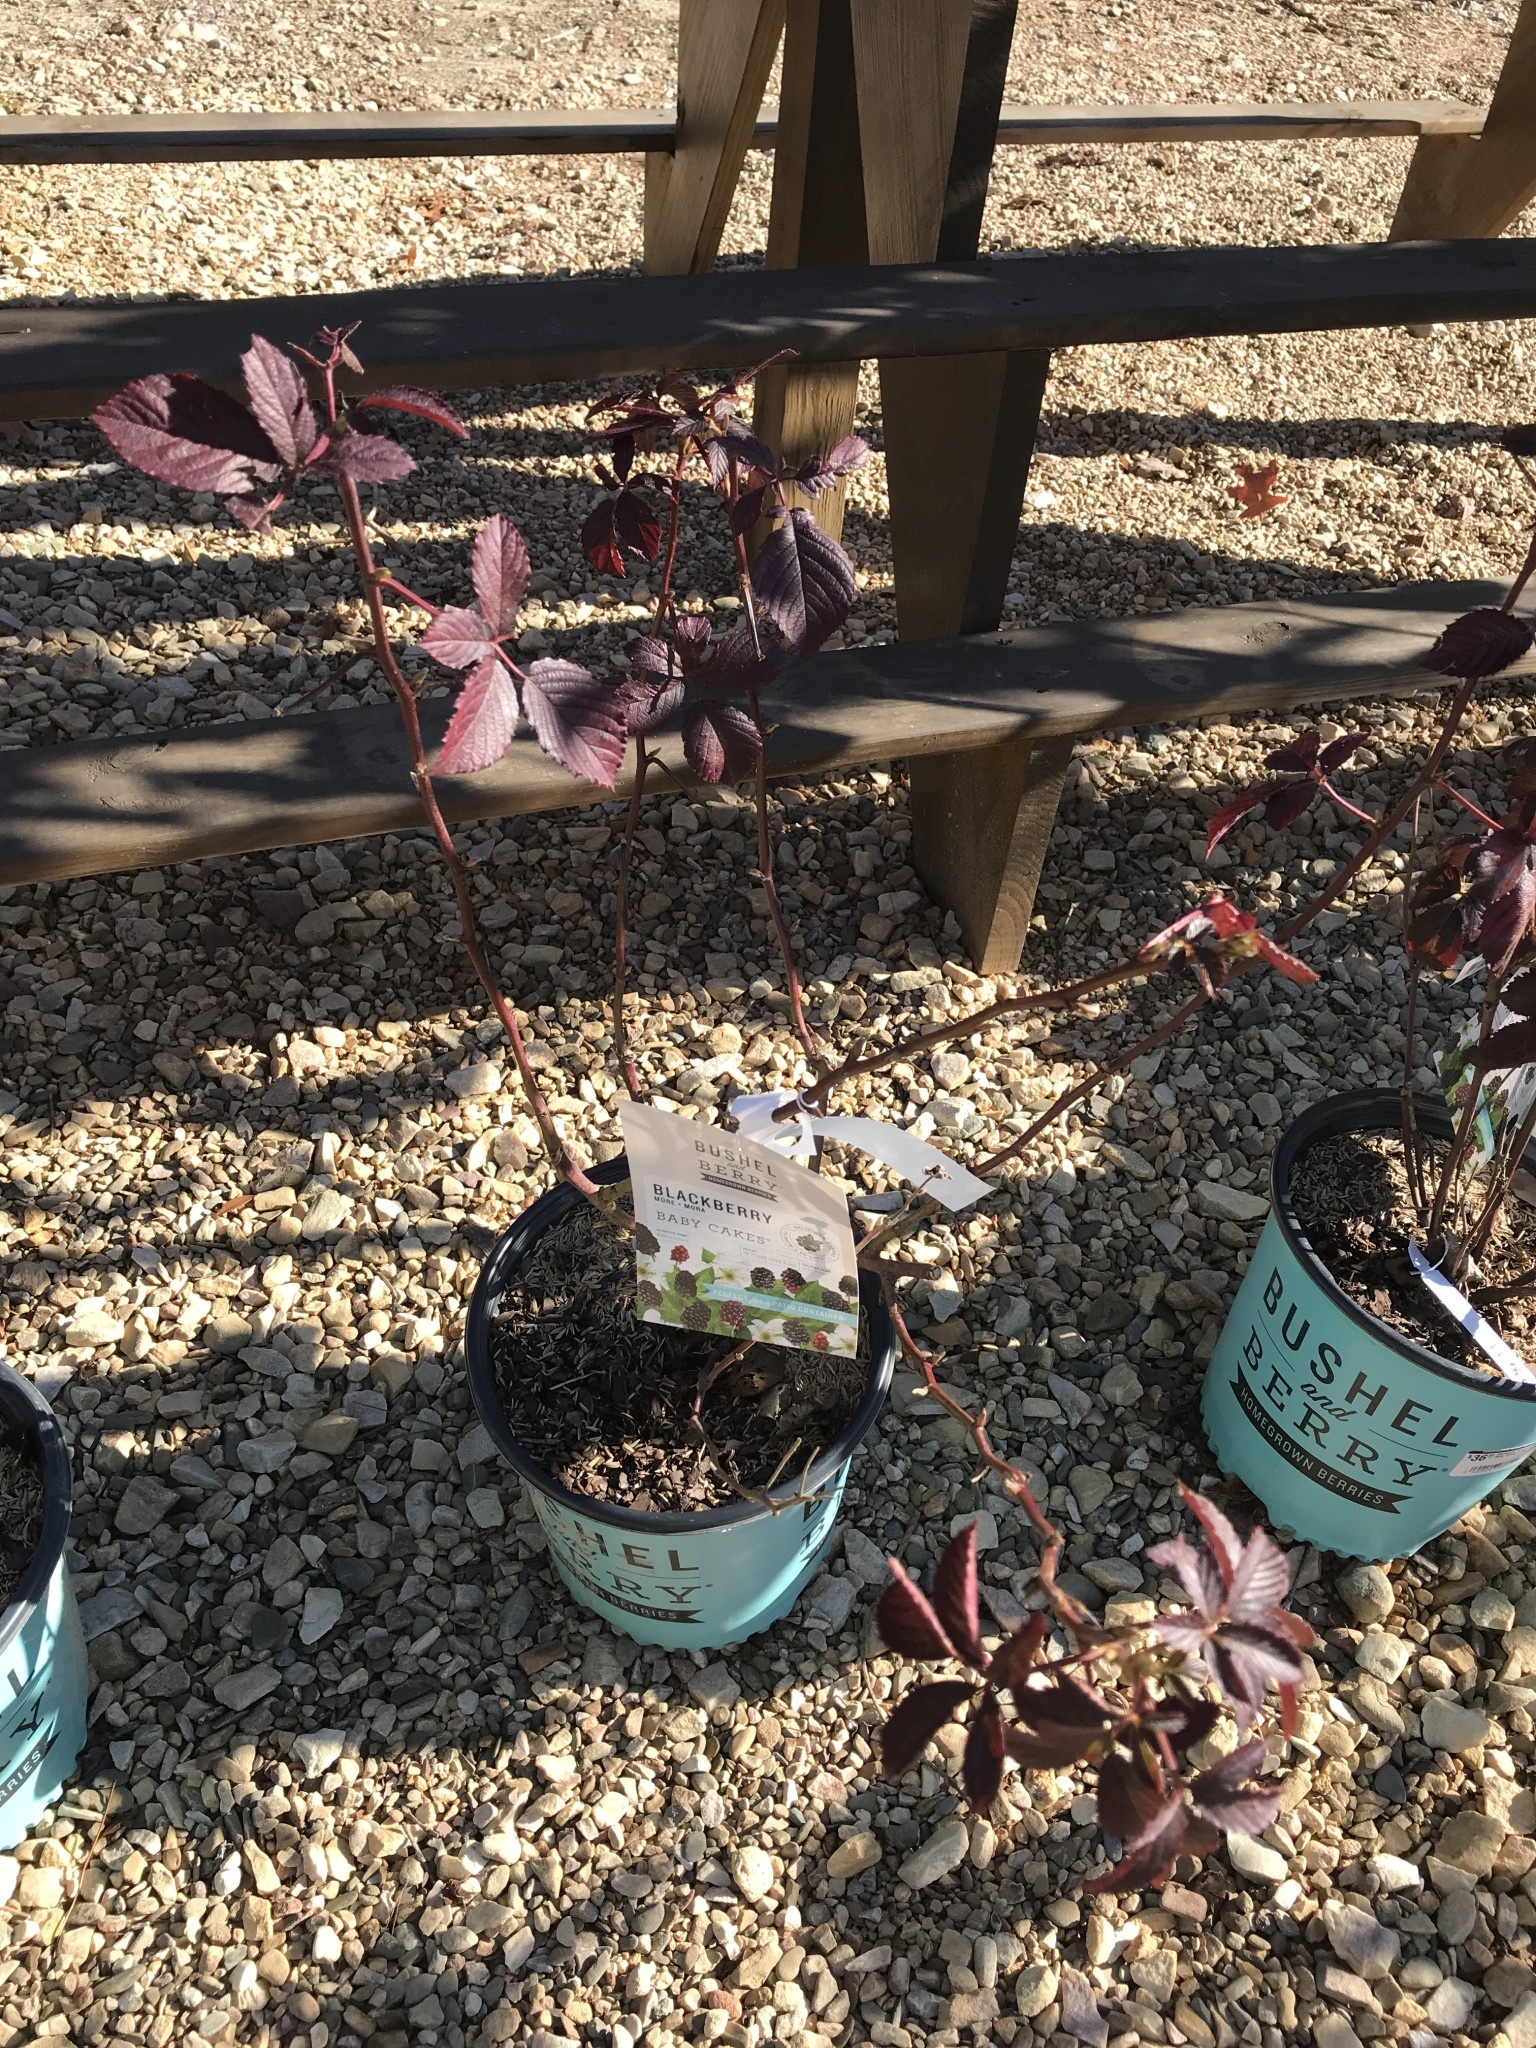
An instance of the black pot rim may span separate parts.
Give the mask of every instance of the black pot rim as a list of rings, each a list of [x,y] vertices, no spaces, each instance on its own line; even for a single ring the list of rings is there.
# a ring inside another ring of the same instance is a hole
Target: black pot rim
[[[0,1615],[0,1655],[13,1643],[46,1591],[65,1550],[72,1513],[72,1476],[67,1448],[59,1422],[42,1396],[25,1377],[0,1362],[0,1419],[21,1430],[35,1447],[41,1469],[44,1498],[43,1523],[38,1542],[10,1603]]]
[[[1364,1089],[1326,1098],[1305,1110],[1289,1127],[1274,1152],[1271,1174],[1273,1210],[1288,1247],[1326,1298],[1372,1339],[1427,1371],[1459,1387],[1518,1403],[1536,1406],[1536,1384],[1498,1379],[1452,1361],[1397,1331],[1356,1302],[1339,1284],[1311,1243],[1296,1213],[1291,1193],[1296,1167],[1312,1144],[1339,1133],[1398,1127],[1401,1119],[1401,1096],[1396,1089]],[[1419,1097],[1415,1111],[1418,1121],[1436,1136],[1450,1136],[1452,1119],[1442,1103]]]
[[[511,1272],[541,1236],[584,1198],[564,1181],[537,1198],[497,1242],[482,1267],[469,1308],[464,1346],[475,1411],[503,1456],[526,1483],[572,1513],[615,1527],[664,1534],[700,1532],[747,1522],[773,1512],[753,1501],[741,1501],[694,1512],[650,1512],[601,1501],[576,1493],[554,1478],[523,1449],[506,1421],[488,1341],[493,1311]],[[882,1409],[894,1370],[896,1344],[888,1313],[875,1275],[860,1271],[860,1294],[870,1332],[872,1361],[864,1398],[845,1428],[798,1481],[772,1489],[772,1498],[792,1501],[800,1491],[816,1491],[832,1479],[870,1431]],[[625,1179],[628,1169],[622,1156],[592,1170],[592,1179],[607,1183]]]

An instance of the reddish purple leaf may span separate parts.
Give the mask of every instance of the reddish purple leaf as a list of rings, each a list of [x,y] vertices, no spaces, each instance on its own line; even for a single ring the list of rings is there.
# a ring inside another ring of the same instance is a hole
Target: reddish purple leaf
[[[952,1647],[932,1606],[899,1562],[890,1560],[891,1579],[877,1604],[876,1621],[880,1637],[887,1647],[898,1654],[920,1659],[945,1659],[953,1656]]]
[[[1536,629],[1531,622],[1493,607],[1481,607],[1464,614],[1445,629],[1420,663],[1424,668],[1462,680],[1481,679],[1509,668],[1530,650]]]
[[[1166,1734],[1173,1749],[1180,1755],[1210,1734],[1221,1718],[1222,1709],[1216,1702],[1201,1698],[1178,1698],[1163,1701],[1147,1718],[1147,1725]]]
[[[1266,1757],[1266,1744],[1260,1739],[1238,1746],[1214,1766],[1194,1777],[1189,1789],[1195,1808],[1213,1825],[1222,1830],[1256,1837],[1273,1824],[1279,1809],[1279,1787],[1264,1789],[1249,1783]]]
[[[131,383],[97,408],[91,418],[122,458],[158,482],[192,491],[245,496],[255,481],[275,479],[281,467],[275,448],[249,411],[234,398],[193,376],[156,374]]]
[[[1083,1885],[1084,1892],[1097,1893],[1122,1889],[1146,1890],[1165,1882],[1186,1847],[1190,1830],[1190,1810],[1179,1796],[1165,1804],[1139,1835],[1126,1844],[1126,1854],[1116,1867]]]
[[[911,1769],[940,1727],[949,1722],[974,1692],[970,1681],[943,1681],[916,1686],[889,1714],[882,1732],[881,1755],[883,1772],[897,1779]]]
[[[1536,1062],[1536,1017],[1522,1015],[1517,1021],[1503,1026],[1491,1033],[1482,1046],[1480,1055],[1490,1073]]]
[[[407,386],[389,386],[369,393],[354,402],[351,408],[352,414],[367,409],[381,408],[403,412],[429,420],[459,438],[467,438],[468,431],[463,421],[453,408],[437,394]]]
[[[1123,1843],[1129,1841],[1155,1820],[1167,1798],[1162,1767],[1145,1744],[1138,1743],[1133,1755],[1128,1758],[1117,1751],[1104,1758],[1098,1770],[1097,1817],[1102,1830]]]
[[[1284,1555],[1265,1530],[1256,1527],[1250,1534],[1237,1562],[1227,1594],[1227,1612],[1234,1620],[1263,1621],[1285,1600],[1290,1588],[1290,1568]]]
[[[516,679],[494,651],[487,651],[468,677],[460,691],[434,771],[443,774],[469,774],[488,768],[501,758],[511,743],[520,722]]]
[[[996,1686],[1016,1691],[1023,1687],[1037,1664],[1038,1655],[1048,1633],[1049,1624],[1045,1611],[1034,1612],[1011,1636],[1007,1637],[993,1658],[990,1668],[990,1680]]]
[[[471,579],[481,613],[491,637],[498,638],[512,632],[532,573],[528,553],[521,533],[509,519],[499,513],[489,518],[476,537],[471,555]]]
[[[659,730],[684,702],[685,688],[680,681],[664,679],[653,674],[643,674],[618,684],[616,692],[630,734],[646,734]]]
[[[286,468],[296,469],[306,461],[320,433],[302,374],[287,353],[263,337],[253,335],[250,346],[240,360],[252,412]]]
[[[623,575],[623,556],[618,542],[615,500],[606,496],[595,504],[583,523],[580,533],[580,542],[587,561],[599,572],[616,576]]]
[[[1213,1618],[1220,1610],[1225,1594],[1224,1581],[1209,1549],[1195,1547],[1184,1535],[1179,1535],[1149,1549],[1147,1557],[1174,1578],[1199,1612],[1207,1618]]]
[[[632,486],[622,491],[614,503],[615,536],[622,551],[654,562],[660,553],[662,534],[661,523],[650,501]]]
[[[986,1812],[996,1798],[1001,1786],[1005,1753],[1005,1730],[996,1696],[989,1691],[983,1694],[971,1721],[962,1760],[962,1779],[973,1811],[979,1814]]]
[[[682,734],[685,756],[701,782],[712,785],[725,781],[738,782],[755,773],[761,750],[761,733],[748,712],[740,706],[703,701],[691,706],[683,721]]]
[[[1268,754],[1263,765],[1275,774],[1290,775],[1299,774],[1308,775],[1317,764],[1321,738],[1319,729],[1314,727],[1307,730],[1290,743]]]
[[[980,1618],[977,1567],[977,1522],[970,1521],[951,1539],[940,1559],[934,1576],[933,1605],[959,1657],[980,1671],[988,1662],[980,1638]]]
[[[451,668],[470,668],[494,652],[494,643],[478,611],[450,606],[436,615],[429,624],[420,643],[437,661]]]
[[[1227,1697],[1239,1729],[1249,1725],[1262,1707],[1268,1686],[1300,1683],[1305,1672],[1299,1651],[1290,1641],[1275,1632],[1246,1623],[1224,1622],[1203,1647],[1202,1657]]]
[[[1282,785],[1269,796],[1265,805],[1265,823],[1271,830],[1282,831],[1287,829],[1304,813],[1309,809],[1320,793],[1320,783],[1309,777]]]
[[[1220,842],[1239,822],[1266,803],[1269,798],[1282,784],[1272,783],[1251,785],[1240,791],[1216,812],[1208,822],[1206,849],[1208,856]]]
[[[409,452],[387,435],[368,433],[354,428],[337,436],[312,465],[315,472],[327,475],[344,475],[359,483],[382,483],[394,481],[412,472],[418,466]]]
[[[846,620],[855,596],[854,572],[842,548],[821,531],[808,512],[796,507],[762,544],[752,571],[753,587],[762,609],[802,655],[814,652]]]
[[[716,690],[762,690],[784,669],[786,657],[781,645],[772,639],[760,643],[755,640],[750,626],[744,625],[732,630],[715,643],[708,674],[709,685]]]
[[[1369,736],[1364,730],[1342,735],[1322,749],[1317,762],[1318,769],[1324,774],[1330,774],[1345,763],[1356,750],[1368,740]]]
[[[1200,1524],[1225,1585],[1230,1586],[1242,1552],[1242,1544],[1230,1521],[1214,1503],[1181,1484],[1180,1490],[1185,1505]]]
[[[743,493],[730,508],[730,517],[733,534],[740,535],[749,533],[762,516],[768,493],[768,486],[759,486]]]
[[[540,747],[576,777],[611,790],[622,765],[627,741],[627,725],[623,703],[618,693],[601,684],[578,664],[560,659],[541,659],[530,665],[523,683],[523,708]]]
[[[826,454],[815,454],[808,458],[795,473],[794,482],[807,494],[815,497],[862,466],[869,457],[869,445],[858,435],[851,433]]]

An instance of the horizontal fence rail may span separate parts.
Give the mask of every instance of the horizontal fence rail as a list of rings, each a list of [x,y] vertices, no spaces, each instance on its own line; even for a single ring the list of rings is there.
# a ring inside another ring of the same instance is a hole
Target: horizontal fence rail
[[[155,113],[141,116],[0,117],[0,165],[118,164],[565,154],[671,154],[676,132],[675,108],[646,110]],[[997,141],[1008,146],[1192,141],[1271,141],[1334,137],[1476,135],[1482,128],[1483,111],[1448,100],[1261,104],[1257,105],[1003,106]],[[753,147],[771,150],[777,142],[777,110],[768,107],[755,126]]]
[[[726,270],[687,276],[476,281],[436,286],[231,301],[0,306],[0,418],[78,417],[133,377],[170,369],[231,381],[253,331],[280,343],[308,341],[319,327],[362,323],[357,345],[374,384],[406,380],[457,389],[653,376],[668,369],[741,368],[788,349],[805,360],[827,362],[1133,342],[1186,337],[1384,326],[1425,321],[1504,320],[1536,316],[1536,241],[1507,240],[1356,246],[1039,252],[966,264],[822,270]]]

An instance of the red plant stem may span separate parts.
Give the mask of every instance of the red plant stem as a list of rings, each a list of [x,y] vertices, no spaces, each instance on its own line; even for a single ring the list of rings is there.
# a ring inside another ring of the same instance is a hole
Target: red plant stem
[[[895,1295],[893,1276],[881,1274],[886,1304],[902,1354],[914,1365],[922,1377],[929,1397],[970,1433],[982,1464],[1003,1479],[1005,1490],[1021,1505],[1039,1540],[1042,1554],[1037,1580],[1059,1617],[1075,1626],[1091,1626],[1093,1617],[1055,1581],[1065,1538],[1042,1509],[1024,1472],[993,1450],[986,1433],[985,1416],[974,1415],[942,1387],[936,1377],[930,1355],[913,1339]]]
[[[984,1177],[1017,1157],[1060,1116],[1064,1115],[1105,1080],[1175,1035],[1215,997],[1202,989],[1189,998],[1148,1034],[1064,1092],[1010,1145],[976,1164],[971,1170]]]
[[[380,589],[392,590],[407,601],[432,616],[438,616],[442,608],[430,602],[387,572],[379,572],[378,581]]]
[[[1127,981],[1161,971],[1131,961],[1078,982],[1001,999],[983,1009],[920,1032],[883,1051],[848,1059],[804,1090],[805,1106],[821,1110],[832,1087],[887,1068],[893,1063],[928,1051],[959,1038],[969,1037],[1000,1019],[1044,1008],[1067,1008],[1087,1000]]]
[[[795,963],[792,937],[778,896],[773,863],[773,846],[767,790],[766,745],[759,748],[755,786],[755,806],[759,865],[764,893],[784,964],[792,1024],[802,1047],[818,1072],[823,1064],[820,1046],[806,1019],[800,982]],[[763,733],[757,690],[747,690],[749,711],[762,739]]]
[[[1327,908],[1351,885],[1357,875],[1404,820],[1424,790],[1433,784],[1476,690],[1476,678],[1460,682],[1440,731],[1421,770],[1399,801],[1380,819],[1352,859],[1275,934],[1276,942],[1285,945]]]
[[[599,1188],[569,1153],[533,1072],[515,1012],[499,985],[479,934],[468,877],[439,804],[427,764],[417,702],[413,690],[396,662],[383,605],[380,573],[375,566],[360,497],[354,480],[342,474],[334,479],[344,510],[368,605],[374,638],[374,656],[396,696],[410,756],[412,779],[449,873],[459,914],[461,948],[491,1002],[511,1048],[526,1102],[539,1130],[545,1151],[555,1171],[614,1219],[619,1216],[610,1190]]]
[[[1374,827],[1378,821],[1375,817],[1361,809],[1341,794],[1327,777],[1322,777],[1319,784],[1323,791],[1336,806],[1370,827]]]
[[[626,1089],[632,1101],[642,1101],[645,1093],[629,1050],[625,1005],[627,973],[628,911],[634,845],[639,825],[650,755],[643,735],[635,735],[636,758],[633,785],[620,847],[615,884],[615,973],[613,1003],[613,1024],[615,1056]]]
[[[1443,779],[1437,777],[1432,787],[1447,795],[1491,830],[1500,829],[1497,821],[1486,813],[1474,802]]]

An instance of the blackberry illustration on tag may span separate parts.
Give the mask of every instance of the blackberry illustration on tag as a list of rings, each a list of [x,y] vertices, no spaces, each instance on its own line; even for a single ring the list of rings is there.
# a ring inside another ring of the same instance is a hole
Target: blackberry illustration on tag
[[[637,1315],[641,1320],[794,1348],[853,1356],[858,1344],[859,1304],[853,1237],[845,1196],[838,1188],[781,1154],[728,1131],[628,1102],[621,1107],[637,1225]]]

